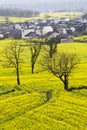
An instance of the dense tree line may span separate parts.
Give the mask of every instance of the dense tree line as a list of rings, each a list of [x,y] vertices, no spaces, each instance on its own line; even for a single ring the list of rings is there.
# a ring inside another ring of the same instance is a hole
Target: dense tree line
[[[26,10],[18,9],[12,9],[6,8],[8,9],[0,8],[0,16],[8,16],[21,17],[28,17],[37,16],[41,13],[37,11]]]

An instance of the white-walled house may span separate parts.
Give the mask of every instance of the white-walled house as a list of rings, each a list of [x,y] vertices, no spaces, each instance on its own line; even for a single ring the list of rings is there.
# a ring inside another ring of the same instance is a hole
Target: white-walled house
[[[36,34],[37,34],[41,36],[42,34],[40,33],[42,33],[41,29],[36,29]]]
[[[76,29],[75,28],[75,27],[72,27],[70,28],[73,33]]]
[[[4,37],[4,35],[2,34],[0,34],[0,39],[3,39]]]
[[[63,28],[63,34],[66,34],[67,32],[65,28]]]
[[[22,29],[21,32],[21,38],[24,39],[29,38],[25,36],[27,35],[27,34],[31,32],[35,32],[35,29]]]
[[[44,26],[42,29],[42,35],[44,35],[49,32],[53,32],[53,27],[51,26]]]
[[[21,30],[22,28],[23,27],[19,24],[15,24],[15,29],[17,29]]]
[[[25,23],[16,23],[14,26],[15,29],[21,30],[22,28],[26,28],[24,29],[28,28],[27,24]]]
[[[62,29],[59,29],[58,33],[59,31],[59,34],[66,34],[67,32],[65,28],[60,28]]]

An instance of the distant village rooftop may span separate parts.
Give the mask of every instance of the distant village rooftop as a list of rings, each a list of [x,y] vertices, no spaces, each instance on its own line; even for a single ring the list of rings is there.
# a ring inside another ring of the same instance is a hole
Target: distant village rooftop
[[[73,41],[73,37],[76,36],[82,35],[85,32],[87,32],[87,19],[81,18],[77,19],[79,18],[72,19],[68,18],[57,18],[59,19],[45,20],[32,20],[23,22],[13,23],[15,24],[11,23],[5,24],[6,23],[0,24],[0,39],[7,38],[23,39],[36,38],[40,37],[49,38],[55,37],[59,38],[59,41],[62,42],[68,42]]]

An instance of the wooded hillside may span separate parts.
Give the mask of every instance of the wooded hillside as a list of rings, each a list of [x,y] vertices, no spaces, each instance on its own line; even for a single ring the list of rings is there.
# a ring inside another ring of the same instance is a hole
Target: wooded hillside
[[[39,12],[37,11],[28,10],[18,9],[12,9],[6,8],[8,9],[0,8],[0,16],[8,16],[21,17],[27,17],[38,16],[39,14]]]

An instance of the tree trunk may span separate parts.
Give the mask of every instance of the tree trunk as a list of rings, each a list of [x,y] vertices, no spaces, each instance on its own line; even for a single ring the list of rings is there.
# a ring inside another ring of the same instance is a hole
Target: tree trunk
[[[19,69],[18,64],[16,69],[17,79],[17,84],[20,85],[20,80]]]
[[[52,58],[53,52],[53,46],[51,42],[50,44],[50,58]]]
[[[31,67],[32,69],[32,74],[34,74],[34,65],[33,63]]]
[[[68,90],[68,76],[66,74],[64,77],[64,89],[67,90]]]
[[[52,58],[54,53],[57,51],[57,43],[50,43],[50,58]]]

